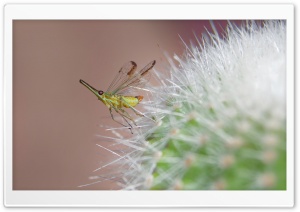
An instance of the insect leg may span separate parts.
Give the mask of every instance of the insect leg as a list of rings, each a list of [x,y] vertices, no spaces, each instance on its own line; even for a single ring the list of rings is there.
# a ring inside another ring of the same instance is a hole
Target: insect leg
[[[132,108],[131,108],[134,112],[136,115],[143,117],[145,117],[145,115],[137,111],[136,109]]]
[[[112,113],[112,108],[114,108],[115,111],[120,114],[115,107],[111,107],[109,109],[111,117],[114,121],[120,124],[125,127],[129,127],[120,122],[114,119],[114,117]],[[125,120],[129,125],[130,127],[129,128],[131,131],[132,126],[130,125],[126,119],[121,115],[123,119],[125,119]]]
[[[123,114],[124,116],[130,120],[137,126],[137,125],[128,112],[121,108],[119,109]]]
[[[129,106],[130,110],[131,108],[132,110],[135,114],[139,116],[144,117],[151,120],[151,121],[156,122],[154,119],[149,117],[137,110],[131,106]]]
[[[132,130],[132,126],[127,119],[132,120],[130,121],[134,121],[129,117],[128,117],[124,114],[119,111],[121,110],[117,108],[112,105],[111,104],[111,108],[113,108],[120,116],[121,114],[121,116],[126,122],[130,127],[127,126],[117,121],[113,118],[113,120],[119,123],[124,126],[129,128],[132,134],[133,134]],[[111,112],[111,109],[110,110]],[[112,116],[112,113],[111,114]]]

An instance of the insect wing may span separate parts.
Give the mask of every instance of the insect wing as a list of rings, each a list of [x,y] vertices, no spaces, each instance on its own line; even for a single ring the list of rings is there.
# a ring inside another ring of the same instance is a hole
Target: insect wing
[[[122,94],[129,90],[129,89],[134,87],[138,87],[142,85],[147,82],[146,78],[145,77],[149,76],[148,74],[149,72],[154,66],[156,62],[155,60],[153,61],[152,61],[142,69],[141,70],[137,72],[135,71],[131,71],[127,72],[127,77],[125,77],[119,85],[120,86],[117,86],[115,90],[112,91],[113,94],[119,93],[117,94]]]
[[[127,63],[120,69],[115,77],[108,88],[107,91],[109,93],[115,94],[118,89],[127,81],[128,81],[128,79],[132,77],[132,76],[135,72],[137,67],[136,63],[132,61],[131,61]]]

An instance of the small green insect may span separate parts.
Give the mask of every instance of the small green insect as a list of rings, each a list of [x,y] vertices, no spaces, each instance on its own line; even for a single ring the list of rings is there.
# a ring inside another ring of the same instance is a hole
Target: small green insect
[[[85,80],[80,79],[80,83],[82,84],[98,97],[98,99],[104,103],[109,109],[112,119],[123,126],[128,127],[120,122],[114,119],[112,112],[112,110],[116,111],[125,121],[129,126],[132,134],[132,126],[129,122],[129,120],[136,125],[135,121],[133,119],[128,112],[123,109],[125,108],[129,108],[133,110],[135,114],[141,116],[145,116],[133,108],[143,100],[143,96],[136,96],[130,95],[130,88],[139,87],[143,86],[147,81],[145,77],[154,66],[157,61],[153,60],[141,70],[137,72],[137,65],[135,62],[131,61],[127,63],[121,68],[112,82],[106,92],[96,89],[84,81]]]

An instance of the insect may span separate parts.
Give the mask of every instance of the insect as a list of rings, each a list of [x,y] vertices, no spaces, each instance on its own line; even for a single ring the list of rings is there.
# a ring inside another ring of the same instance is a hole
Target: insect
[[[154,66],[157,61],[153,60],[141,70],[137,72],[137,65],[135,62],[131,61],[125,64],[119,71],[110,85],[106,92],[96,89],[84,81],[85,80],[80,79],[80,83],[82,84],[98,97],[98,99],[104,103],[108,107],[112,119],[123,126],[128,127],[122,123],[116,120],[113,115],[112,110],[116,111],[125,121],[130,127],[129,128],[132,134],[132,126],[130,123],[130,121],[136,125],[135,121],[132,118],[128,112],[123,109],[126,108],[130,108],[135,114],[141,116],[145,116],[133,108],[143,100],[143,96],[136,96],[130,95],[130,90],[136,87],[140,87],[147,81],[145,76],[149,76],[148,73]]]

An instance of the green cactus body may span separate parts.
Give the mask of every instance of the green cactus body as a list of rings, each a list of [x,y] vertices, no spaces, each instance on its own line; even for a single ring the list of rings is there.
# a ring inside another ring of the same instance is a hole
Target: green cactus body
[[[153,92],[159,96],[160,102],[154,107],[160,109],[161,124],[145,137],[151,147],[143,155],[160,155],[154,159],[148,161],[153,168],[149,173],[152,177],[151,183],[146,184],[142,189],[163,190],[168,189],[191,190],[209,190],[214,189],[237,190],[263,190],[267,189],[282,190],[286,189],[286,131],[285,102],[284,95],[279,94],[284,91],[284,78],[273,81],[274,76],[280,76],[285,74],[285,22],[268,22],[262,27],[251,24],[239,31],[232,26],[229,27],[227,37],[224,41],[211,35],[212,44],[206,43],[200,47],[191,47],[183,58],[174,56],[179,63],[179,67],[171,66],[171,78],[164,81],[164,86]],[[272,90],[275,86],[279,86],[277,91]],[[275,58],[279,59],[274,65]],[[249,38],[253,41],[246,42]],[[259,57],[255,57],[258,53]]]

